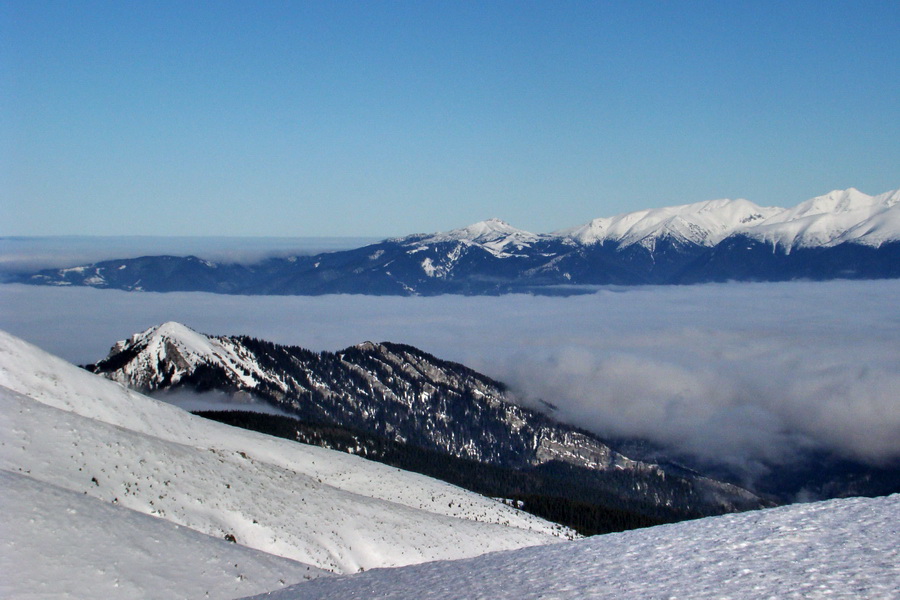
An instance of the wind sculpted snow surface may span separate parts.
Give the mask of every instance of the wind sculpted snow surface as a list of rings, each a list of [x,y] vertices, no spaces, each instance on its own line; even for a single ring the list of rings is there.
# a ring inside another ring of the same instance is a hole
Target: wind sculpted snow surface
[[[112,518],[113,528],[105,534],[124,542],[134,537],[126,521],[142,526],[138,513],[151,515],[215,538],[303,563],[284,570],[286,578],[317,574],[320,569],[342,573],[442,559],[459,558],[499,550],[553,542],[570,532],[497,502],[434,480],[351,456],[241,430],[204,420],[84,371],[0,331],[0,470],[29,479],[13,481],[18,495],[4,495],[5,528],[36,519],[50,525],[64,517],[54,513],[67,506],[88,519],[59,530],[59,537],[83,528],[78,535],[90,537],[86,529],[101,528]],[[72,597],[105,597],[110,580],[128,581],[136,587],[153,579],[133,573],[135,548],[128,548],[118,562],[103,553],[87,554],[71,565],[80,569],[87,563],[98,587],[77,590]],[[23,576],[39,577],[38,568],[12,569],[16,556],[42,556],[48,561],[78,554],[46,530],[40,537],[11,539],[4,535],[3,572],[23,572]],[[25,597],[39,586],[41,580],[7,579],[4,597]],[[35,517],[20,514],[31,509],[28,489],[40,496],[43,489],[51,500],[34,503]],[[172,566],[154,564],[151,553],[143,569],[164,573]],[[217,571],[231,579],[230,569],[218,564]],[[64,491],[73,492],[87,503],[75,502]],[[160,528],[150,529],[147,537],[160,536]],[[215,544],[207,552],[223,556]],[[270,590],[279,584],[267,578]]]
[[[144,599],[203,598],[231,598],[278,588],[290,583],[329,574],[319,569],[235,544],[82,494],[36,480],[26,475],[0,470],[0,529],[3,533],[3,549],[0,553],[0,598],[140,598]]]
[[[790,506],[600,536],[564,544],[497,553],[467,560],[439,562],[396,569],[379,570],[353,576],[315,580],[259,596],[255,600],[395,599],[440,600],[480,598],[519,600],[534,598],[573,599],[669,598],[712,599],[804,598],[887,599],[900,597],[900,495],[873,499],[854,498]]]

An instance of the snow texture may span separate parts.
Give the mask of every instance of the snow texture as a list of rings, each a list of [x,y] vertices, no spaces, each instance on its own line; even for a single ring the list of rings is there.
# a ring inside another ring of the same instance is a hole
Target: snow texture
[[[94,598],[115,599],[230,598],[272,590],[301,580],[329,574],[322,570],[202,534],[187,528],[16,473],[0,470],[0,529],[4,533],[0,555],[0,598]]]
[[[52,524],[71,497],[50,490],[69,490],[89,502],[96,502],[140,528],[144,522],[135,513],[145,513],[195,531],[197,538],[233,539],[238,545],[305,563],[285,569],[286,576],[319,572],[306,566],[342,573],[442,559],[467,557],[491,551],[559,541],[559,527],[498,502],[438,481],[340,453],[257,434],[202,419],[77,368],[1,331],[0,334],[0,470],[28,478],[28,482],[11,484],[20,490],[46,490],[57,498],[48,505],[33,503],[45,523]],[[4,537],[2,564],[10,566],[17,556],[41,556],[53,561],[78,556],[91,563],[96,585],[81,588],[79,597],[103,597],[110,580],[127,581],[137,566],[125,554],[119,563],[102,553],[84,554],[65,547],[52,528],[38,537]],[[7,582],[4,597],[23,597],[43,581],[38,568],[21,570],[24,576]],[[29,519],[20,512],[31,509],[25,491],[18,496],[5,493],[4,513],[10,528]],[[104,527],[113,519],[94,508],[86,508],[87,521],[71,527]],[[135,533],[111,524],[110,536],[131,539]],[[161,536],[159,528],[147,532],[147,537]],[[217,546],[197,555],[215,555]],[[72,569],[83,569],[85,564],[72,562]],[[136,586],[150,579],[132,580]]]
[[[843,499],[732,515],[595,537],[557,545],[497,553],[467,560],[439,562],[396,569],[379,570],[352,576],[315,580],[256,597],[270,600],[381,599],[446,600],[480,598],[519,600],[534,598],[579,599],[665,598],[670,599],[745,599],[770,598],[888,599],[900,597],[900,495],[874,499]]]

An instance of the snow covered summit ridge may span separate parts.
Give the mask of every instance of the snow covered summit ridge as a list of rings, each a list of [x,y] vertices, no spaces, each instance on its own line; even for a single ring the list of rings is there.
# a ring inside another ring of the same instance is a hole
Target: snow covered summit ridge
[[[836,190],[824,195],[806,201],[790,209],[784,210],[767,219],[756,227],[743,231],[749,236],[785,248],[810,247],[829,247],[848,242],[876,247],[886,242],[900,240],[900,189],[871,197],[851,187],[847,190]]]
[[[550,234],[537,234],[518,229],[499,219],[494,218],[454,230],[427,235],[410,236],[399,240],[416,246],[455,241],[478,245],[498,256],[507,256],[510,249],[522,250],[539,241],[566,240],[584,245],[612,242],[624,248],[636,244],[653,251],[658,241],[665,238],[684,245],[714,246],[732,235],[744,235],[789,247],[831,246],[846,242],[877,246],[886,241],[900,241],[900,189],[875,196],[870,196],[854,188],[836,190],[803,202],[792,208],[761,206],[745,199],[719,199],[629,212],[610,217],[597,218],[584,225],[559,230]]]
[[[613,217],[596,219],[583,226],[557,231],[555,235],[568,238],[586,245],[613,241],[623,247],[638,244],[652,251],[658,239],[669,238],[684,244],[693,244],[710,247],[733,235],[743,235],[789,248],[795,247],[833,246],[847,241],[876,247],[887,241],[900,241],[900,189],[871,197],[854,188],[836,190],[801,203],[792,208],[762,207],[744,199],[724,199],[624,213]]]
[[[497,218],[491,218],[459,229],[431,234],[409,236],[398,240],[404,243],[411,243],[420,248],[433,244],[452,242],[459,242],[464,244],[480,246],[498,257],[507,256],[511,250],[521,250],[548,236],[536,234],[516,228]]]
[[[658,238],[671,237],[681,242],[707,246],[713,246],[739,229],[755,225],[779,213],[782,209],[771,207],[761,207],[745,199],[732,200],[720,199],[684,205],[644,210],[622,214],[612,217],[595,219],[585,225],[556,232],[558,236],[569,238],[586,245],[611,241],[625,246],[639,244],[652,250]]]

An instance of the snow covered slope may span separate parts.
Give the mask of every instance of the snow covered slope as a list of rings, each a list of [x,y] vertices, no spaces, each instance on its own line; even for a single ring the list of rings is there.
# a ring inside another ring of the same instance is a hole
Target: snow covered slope
[[[806,201],[791,209],[781,211],[753,227],[746,227],[735,231],[787,249],[801,247],[830,247],[845,243],[851,243],[877,247],[886,242],[900,240],[900,189],[873,197],[851,188],[847,190],[836,190],[824,195]]]
[[[613,241],[622,247],[638,244],[652,251],[661,238],[670,238],[685,244],[712,246],[737,231],[751,227],[781,213],[784,209],[769,207],[761,207],[747,200],[740,199],[736,200],[721,199],[691,204],[638,211],[607,218],[598,218],[585,225],[557,232],[559,236],[570,238],[586,245]]]
[[[205,535],[190,529],[17,473],[0,470],[0,527],[3,543],[0,559],[0,598],[93,598],[116,599],[229,598],[276,589],[301,580],[329,574],[316,568]]]
[[[535,598],[573,599],[672,598],[709,599],[807,598],[892,599],[900,597],[900,495],[873,499],[847,499],[797,505],[600,536],[558,545],[497,553],[466,560],[436,563],[312,581],[261,596],[270,600],[291,600],[364,598],[438,600],[481,598],[519,600]]]
[[[637,244],[652,251],[660,240],[667,238],[683,243],[711,247],[734,235],[744,235],[789,249],[795,247],[829,247],[844,243],[852,243],[877,246],[890,241],[900,241],[900,189],[875,196],[870,196],[852,188],[832,192],[803,202],[793,208],[761,207],[745,199],[731,200],[725,199],[625,213],[614,217],[596,219],[585,225],[556,232],[560,236],[569,238],[586,245],[612,242],[623,248]]]
[[[490,551],[558,541],[568,533],[560,527],[459,488],[348,455],[273,438],[207,421],[91,374],[50,355],[4,332],[0,332],[0,427],[0,469],[28,476],[31,480],[94,498],[126,514],[137,510],[214,537],[234,539],[238,544],[332,571],[341,572],[473,555]]]
[[[492,218],[459,229],[427,235],[415,235],[402,238],[395,241],[408,246],[412,246],[412,252],[423,249],[429,245],[451,242],[458,242],[468,245],[478,246],[499,258],[511,257],[515,252],[520,252],[540,240],[549,237],[518,229],[497,218]]]

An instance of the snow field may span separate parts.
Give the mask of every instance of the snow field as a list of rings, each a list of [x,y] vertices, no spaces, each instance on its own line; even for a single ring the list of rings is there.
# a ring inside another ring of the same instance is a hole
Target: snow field
[[[0,598],[85,598],[166,600],[176,598],[197,598],[226,599],[280,588],[287,584],[330,573],[286,559],[260,552],[143,514],[123,509],[104,501],[36,480],[22,474],[0,471],[0,529],[4,533],[0,557]]]
[[[456,557],[546,541],[531,532],[431,513],[383,500],[359,495],[324,483],[320,479],[257,460],[242,451],[192,447],[163,440],[48,407],[21,396],[0,391],[0,425],[9,433],[0,453],[0,468],[24,473],[33,478],[164,519],[221,539],[231,535],[243,545],[336,572],[352,572],[365,569]]]
[[[561,537],[571,537],[573,533],[557,525],[440,481],[349,455],[283,440],[199,418],[169,404],[154,400],[76,367],[0,330],[0,385],[27,395],[47,405],[164,440],[199,448],[212,448],[251,455],[253,459],[306,475],[348,492],[389,501],[440,515],[484,521]]]
[[[900,494],[888,497],[844,499],[736,514],[589,538],[562,544],[495,553],[476,558],[378,570],[357,575],[315,580],[256,597],[270,600],[395,599],[441,600],[487,598],[498,600],[553,599],[620,599],[624,598],[707,599],[892,599],[900,598]]]
[[[254,593],[247,585],[234,587],[233,579],[258,581],[257,591],[321,574],[321,569],[342,573],[442,559],[466,557],[492,551],[559,541],[569,531],[491,500],[425,477],[408,473],[356,457],[241,430],[196,417],[177,408],[146,397],[59,360],[22,341],[0,331],[0,470],[21,491],[4,498],[5,523],[17,531],[24,522],[32,533],[9,537],[0,560],[22,576],[9,584],[3,597],[27,597],[34,589],[63,590],[67,597],[151,597],[150,592],[134,594],[158,576],[175,578],[157,597],[203,597],[177,588],[179,578],[192,579],[190,561],[179,571],[176,551],[171,562],[155,562],[155,553],[132,541],[143,535],[165,544],[165,531],[183,531],[200,545],[211,543],[211,548],[191,552],[198,557],[209,557],[208,578],[197,576],[195,584],[241,594]],[[260,564],[236,574],[224,562],[214,560],[222,544],[245,553]],[[70,534],[80,540],[109,539],[110,551],[79,552],[80,546],[66,542]],[[33,558],[42,557],[59,564],[54,580],[80,583],[53,587]],[[87,516],[64,527],[54,526],[60,512]],[[45,489],[52,503],[28,502],[28,495],[42,495]],[[285,565],[277,580],[265,564]],[[106,589],[117,581],[123,594],[107,596]],[[121,545],[122,560],[108,560],[119,552],[115,545]],[[143,552],[147,565],[134,563]]]

